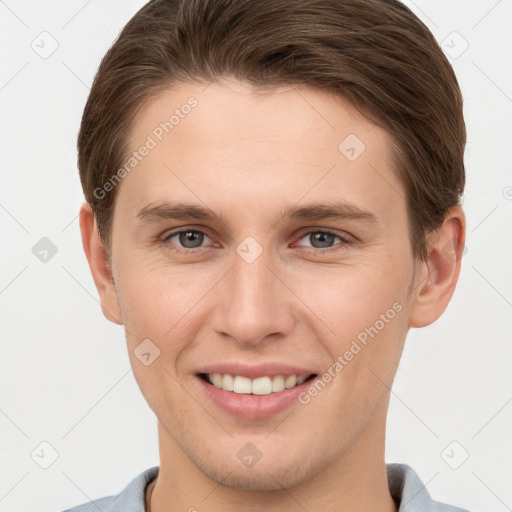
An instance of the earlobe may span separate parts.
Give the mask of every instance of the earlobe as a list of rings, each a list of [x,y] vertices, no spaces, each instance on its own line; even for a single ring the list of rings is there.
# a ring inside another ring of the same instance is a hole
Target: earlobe
[[[410,327],[420,328],[429,325],[438,319],[448,306],[456,286],[460,272],[461,262],[465,241],[465,215],[460,205],[450,208],[441,227],[431,234],[428,241],[428,257],[420,266],[420,270],[416,272],[417,277],[412,294],[412,298],[409,322]]]
[[[79,216],[82,241],[84,251],[87,258],[94,282],[99,294],[102,311],[105,317],[112,322],[121,325],[123,324],[117,297],[117,293],[115,285],[104,246],[99,235],[98,227],[91,207],[88,203],[84,203],[81,208]]]

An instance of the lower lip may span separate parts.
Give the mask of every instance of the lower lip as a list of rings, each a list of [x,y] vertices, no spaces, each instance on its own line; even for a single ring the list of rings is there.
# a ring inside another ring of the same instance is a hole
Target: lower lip
[[[220,408],[234,416],[239,417],[253,419],[265,418],[270,417],[284,410],[298,400],[299,394],[311,385],[315,378],[310,379],[301,384],[289,389],[266,395],[240,394],[224,390],[208,383],[200,377],[196,376],[197,379],[208,397]]]

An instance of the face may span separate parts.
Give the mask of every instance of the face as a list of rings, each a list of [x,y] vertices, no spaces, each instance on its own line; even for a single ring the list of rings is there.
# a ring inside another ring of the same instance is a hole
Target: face
[[[373,445],[382,441],[389,391],[409,326],[410,298],[415,268],[408,233],[404,188],[394,175],[388,134],[344,100],[304,86],[266,91],[226,79],[223,83],[178,85],[154,98],[141,109],[134,122],[129,145],[138,155],[119,185],[113,219],[112,266],[120,318],[126,328],[129,353],[137,382],[159,421],[161,458],[182,456],[191,463],[188,468],[233,488],[269,490],[292,486],[317,476],[345,460],[366,460]]]

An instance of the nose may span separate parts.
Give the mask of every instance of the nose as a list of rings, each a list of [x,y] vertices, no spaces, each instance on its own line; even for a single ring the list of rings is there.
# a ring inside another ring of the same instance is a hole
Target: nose
[[[231,270],[219,284],[216,301],[216,306],[210,318],[210,324],[216,333],[226,338],[230,338],[242,346],[256,346],[270,341],[274,341],[291,333],[295,325],[294,308],[293,304],[296,299],[286,282],[286,277],[281,267],[272,262],[272,256],[265,251],[255,261],[249,262],[235,252],[233,266]]]

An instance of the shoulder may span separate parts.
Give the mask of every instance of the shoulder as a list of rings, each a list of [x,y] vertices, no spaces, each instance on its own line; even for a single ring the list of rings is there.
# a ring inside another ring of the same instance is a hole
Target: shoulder
[[[389,486],[391,494],[399,507],[398,512],[470,512],[464,509],[444,503],[433,500],[427,490],[425,485],[414,470],[408,465],[394,463],[386,465]]]
[[[87,502],[66,510],[62,512],[98,512],[99,509],[103,512],[145,512],[144,500],[145,490],[148,484],[158,475],[159,467],[155,466],[146,470],[137,476],[118,494],[101,498]]]

